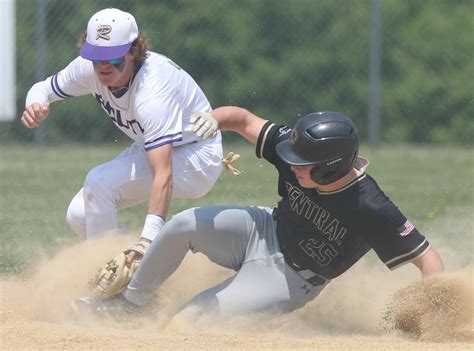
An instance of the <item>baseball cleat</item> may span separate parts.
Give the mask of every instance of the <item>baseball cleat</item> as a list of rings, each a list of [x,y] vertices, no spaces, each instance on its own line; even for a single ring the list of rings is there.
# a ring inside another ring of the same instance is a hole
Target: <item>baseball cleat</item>
[[[110,317],[116,320],[123,321],[128,320],[129,318],[142,312],[142,308],[125,299],[122,295],[118,295],[105,299],[101,299],[90,297],[83,297],[72,301],[70,305],[73,311],[78,315],[91,315],[99,317]]]

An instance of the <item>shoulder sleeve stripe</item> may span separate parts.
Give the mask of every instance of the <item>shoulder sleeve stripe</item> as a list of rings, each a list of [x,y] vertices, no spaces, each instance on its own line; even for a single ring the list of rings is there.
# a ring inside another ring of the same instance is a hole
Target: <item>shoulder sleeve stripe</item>
[[[391,270],[393,270],[415,259],[424,255],[428,250],[431,246],[427,240],[425,239],[423,242],[410,252],[403,254],[384,262],[387,267]]]
[[[256,146],[256,156],[259,158],[263,158],[263,151],[269,132],[274,125],[274,123],[268,121],[263,125],[258,138]]]
[[[65,96],[61,95],[57,89],[56,90],[55,84],[55,80],[57,75],[54,75],[51,80],[50,83],[51,81],[51,87],[53,91],[57,96],[61,98],[65,98]]]
[[[145,146],[155,143],[159,141],[164,140],[176,139],[176,137],[178,137],[182,139],[182,133],[180,132],[172,134],[169,135],[165,135],[157,138],[151,141],[145,142]],[[174,140],[172,141],[176,141],[178,140]]]
[[[150,145],[145,147],[145,151],[149,151],[164,145],[179,141],[181,141],[184,139],[181,137],[178,138],[170,140],[163,140],[160,142],[156,144]]]
[[[63,91],[60,88],[58,82],[58,73],[57,73],[52,77],[51,82],[51,86],[55,94],[59,97],[63,98],[72,97],[72,95],[67,94]]]

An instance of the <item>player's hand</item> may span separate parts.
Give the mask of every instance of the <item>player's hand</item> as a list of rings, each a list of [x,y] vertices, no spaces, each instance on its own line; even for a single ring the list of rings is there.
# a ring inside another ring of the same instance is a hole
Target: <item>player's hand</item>
[[[151,242],[151,241],[147,239],[141,238],[139,242],[136,243],[131,245],[125,252],[127,257],[126,264],[129,267],[131,267],[133,261],[140,261],[143,257],[143,255],[146,250]]]
[[[38,126],[49,114],[50,110],[50,105],[48,104],[33,103],[27,107],[22,114],[21,121],[24,126],[28,128],[34,128]]]
[[[192,130],[195,133],[203,139],[207,139],[216,135],[218,127],[218,123],[214,117],[210,114],[205,112],[199,112],[192,115],[190,121],[193,125]]]

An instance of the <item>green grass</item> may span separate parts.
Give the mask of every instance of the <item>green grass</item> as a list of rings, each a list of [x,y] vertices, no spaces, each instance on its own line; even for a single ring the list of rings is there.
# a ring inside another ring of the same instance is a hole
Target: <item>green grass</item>
[[[89,169],[114,157],[124,148],[119,145],[100,146],[72,145],[40,148],[32,146],[2,145],[0,149],[0,273],[19,273],[44,254],[52,255],[65,246],[70,245],[78,240],[65,223],[65,213],[70,200],[80,188]],[[399,207],[432,242],[450,248],[461,256],[465,262],[472,260],[472,253],[474,201],[473,197],[474,161],[471,147],[399,145],[383,146],[376,154],[363,148],[360,153],[370,159],[368,173],[375,177],[382,188]],[[276,191],[277,175],[272,166],[254,156],[253,146],[246,143],[225,144],[225,151],[239,152],[242,156],[237,166],[245,172],[238,177],[223,173],[217,184],[206,197],[196,200],[175,199],[169,215],[190,207],[215,204],[248,204],[273,206],[279,198]],[[120,218],[126,227],[136,231],[140,230],[146,209],[146,204],[121,211]]]

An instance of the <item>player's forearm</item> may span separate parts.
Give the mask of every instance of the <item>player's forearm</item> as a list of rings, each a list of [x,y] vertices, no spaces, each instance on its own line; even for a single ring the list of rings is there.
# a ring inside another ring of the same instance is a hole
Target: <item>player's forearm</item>
[[[249,141],[255,144],[261,127],[266,121],[247,110],[243,108],[231,106],[227,106],[218,108],[212,111],[213,117],[217,120],[219,129],[223,131],[230,131],[237,132]]]
[[[434,248],[431,247],[423,256],[412,262],[417,266],[421,273],[423,278],[426,278],[432,275],[440,273],[444,271],[444,266],[441,258]]]
[[[171,199],[172,189],[173,185],[172,180],[172,176],[171,172],[164,174],[164,172],[156,176],[155,176],[152,184],[148,206],[148,213],[160,215],[165,219],[168,212]]]
[[[220,130],[225,131],[232,131],[237,132],[242,131],[246,121],[250,112],[246,109],[232,106],[224,106],[226,107],[221,107],[214,110],[211,113],[217,121]]]
[[[161,176],[159,177],[155,177],[151,188],[148,206],[148,213],[145,219],[144,227],[140,236],[140,240],[144,240],[151,242],[160,231],[165,222],[171,200],[172,188],[172,176],[166,177]]]
[[[55,95],[51,87],[50,81],[52,77],[50,77],[45,80],[34,84],[30,89],[27,94],[25,103],[25,107],[27,107],[34,103],[47,104],[56,101],[60,99],[57,95]]]

